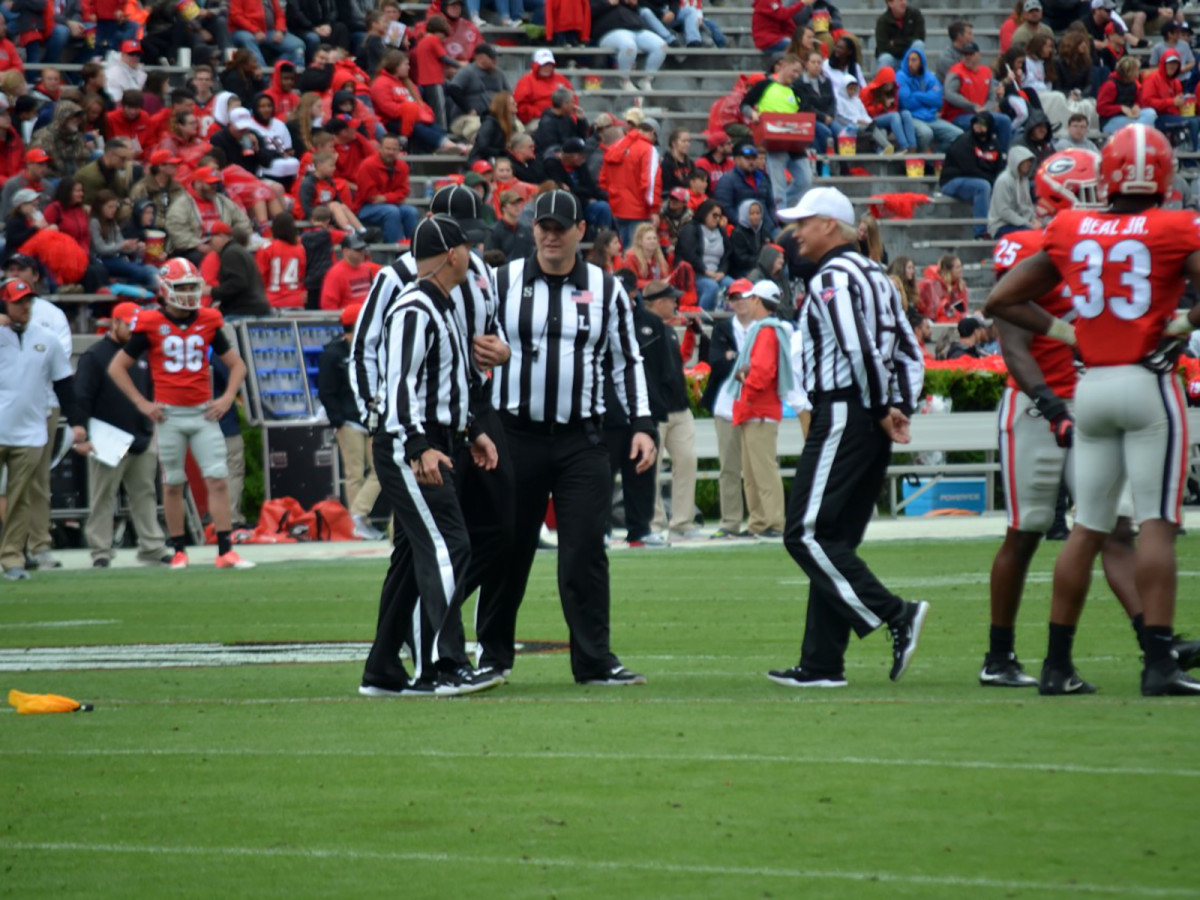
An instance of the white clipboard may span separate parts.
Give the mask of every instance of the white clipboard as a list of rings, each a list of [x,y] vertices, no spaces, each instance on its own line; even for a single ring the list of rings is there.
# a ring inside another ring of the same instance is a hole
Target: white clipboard
[[[88,422],[88,438],[93,446],[90,456],[106,466],[115,468],[126,455],[134,439],[133,435],[106,422],[93,417]]]

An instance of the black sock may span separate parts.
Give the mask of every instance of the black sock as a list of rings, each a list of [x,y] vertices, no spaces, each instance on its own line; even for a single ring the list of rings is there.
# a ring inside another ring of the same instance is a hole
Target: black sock
[[[1140,613],[1130,618],[1131,626],[1135,632],[1138,643],[1140,647],[1145,648],[1144,623],[1144,615]]]
[[[1143,630],[1144,640],[1145,661],[1147,666],[1172,661],[1173,630],[1171,626],[1145,626]]]
[[[218,554],[223,555],[231,551],[230,531],[216,531],[218,547]]]
[[[1073,671],[1072,649],[1076,626],[1072,625],[1064,625],[1051,622],[1049,626],[1049,638],[1046,662],[1055,670],[1064,671]]]
[[[1014,653],[1015,637],[1014,628],[1003,626],[992,625],[990,628],[989,641],[990,646],[989,655],[992,659],[1001,660],[1009,658]]]
[[[172,535],[169,540],[170,545],[178,552],[186,552],[186,539],[184,535]]]

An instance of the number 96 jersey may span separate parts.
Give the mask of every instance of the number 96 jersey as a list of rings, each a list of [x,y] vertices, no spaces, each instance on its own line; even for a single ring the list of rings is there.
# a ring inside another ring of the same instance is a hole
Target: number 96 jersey
[[[1200,221],[1194,213],[1150,208],[1138,213],[1116,213],[1093,210],[1071,210],[1058,213],[1046,227],[1044,247],[1066,282],[1077,316],[1075,327],[1079,354],[1087,367],[1137,364],[1155,351],[1175,310],[1184,287],[1183,264],[1189,255],[1200,250]]]
[[[201,308],[181,319],[172,318],[157,308],[139,310],[132,324],[133,335],[126,349],[135,358],[148,348],[150,369],[156,401],[169,406],[198,407],[209,401],[213,397],[208,358],[209,346],[220,355],[229,349],[229,344],[221,330],[225,322],[219,311],[209,308]]]

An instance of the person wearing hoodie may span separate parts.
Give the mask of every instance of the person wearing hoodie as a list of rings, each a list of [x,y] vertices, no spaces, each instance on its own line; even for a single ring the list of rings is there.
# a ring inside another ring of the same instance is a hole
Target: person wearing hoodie
[[[1154,126],[1158,113],[1154,108],[1141,106],[1138,99],[1140,63],[1136,57],[1128,56],[1120,61],[1110,77],[1101,86],[1097,94],[1096,109],[1103,133],[1110,136],[1127,124],[1137,123]]]
[[[892,135],[892,143],[902,152],[917,151],[918,145],[912,114],[899,108],[897,84],[894,70],[889,66],[880,66],[872,80],[862,92],[862,100],[876,127],[886,130]]]
[[[263,93],[270,97],[274,104],[275,117],[286,122],[291,116],[299,104],[300,96],[294,89],[297,77],[296,67],[289,59],[278,59],[273,68],[270,85]]]
[[[801,110],[801,97],[794,86],[801,73],[802,64],[797,56],[784,55],[775,57],[771,63],[765,78],[757,82],[746,92],[741,105],[741,114],[752,124],[756,124],[763,113],[795,114]],[[768,175],[770,179],[773,198],[777,208],[789,207],[795,204],[812,183],[812,173],[807,152],[792,152],[769,149],[766,154]]]
[[[940,190],[944,194],[972,204],[974,219],[987,219],[989,210],[993,183],[1002,169],[1004,156],[997,143],[991,113],[983,112],[972,117],[970,129],[954,141],[946,153],[939,181]],[[975,239],[987,237],[986,224],[975,224],[974,229]]]
[[[746,277],[756,267],[762,249],[769,240],[764,224],[764,211],[762,202],[752,199],[742,201],[737,210],[736,224],[729,238],[730,258],[728,275],[735,279]]]
[[[629,246],[635,229],[639,224],[653,220],[661,205],[660,155],[656,145],[658,124],[653,118],[647,118],[636,127],[629,130],[624,137],[605,150],[599,178],[599,188],[607,192],[609,205],[623,246]]]
[[[1157,113],[1155,127],[1164,132],[1172,128],[1182,127],[1187,129],[1191,151],[1196,151],[1200,145],[1200,117],[1181,115],[1184,102],[1184,91],[1179,77],[1182,67],[1182,59],[1178,51],[1172,48],[1164,51],[1160,56],[1157,69],[1144,76],[1137,101],[1141,107],[1154,109]]]
[[[791,284],[788,277],[785,252],[779,244],[769,242],[764,245],[759,254],[758,263],[747,277],[756,284],[765,281],[773,283],[779,290],[779,305],[774,314],[782,321],[794,324],[798,313]]]
[[[83,122],[83,110],[77,103],[64,98],[57,103],[51,123],[34,134],[30,147],[43,149],[50,158],[51,173],[57,177],[74,175],[77,169],[90,161],[92,153],[81,130]]]
[[[1033,151],[1018,142],[1010,151],[1005,171],[1000,174],[993,185],[988,214],[988,232],[995,238],[999,238],[1011,232],[1036,227],[1036,214],[1031,192],[1031,176],[1036,161]]]
[[[946,150],[963,131],[958,126],[942,118],[940,114],[943,103],[943,88],[936,75],[929,70],[925,50],[917,48],[909,51],[906,55],[903,67],[896,73],[899,107],[910,114],[918,148],[923,152],[930,150],[935,141],[939,150]]]
[[[1047,158],[1055,153],[1053,130],[1051,123],[1045,113],[1039,109],[1033,109],[1026,122],[1024,132],[1019,140],[1012,147],[1022,146],[1030,150],[1034,155],[1033,171],[1037,169]]]
[[[251,118],[248,123],[249,129],[257,138],[261,150],[271,155],[270,161],[259,168],[258,175],[278,181],[288,187],[291,181],[299,172],[299,163],[292,144],[291,133],[284,122],[277,117],[273,97],[266,91],[255,96],[251,110]]]
[[[551,98],[556,90],[562,88],[573,92],[573,87],[568,79],[557,72],[555,56],[549,48],[541,48],[534,52],[530,71],[523,75],[518,80],[512,93],[517,105],[517,117],[525,124],[539,120],[542,114],[551,104]]]
[[[982,64],[980,47],[972,42],[962,48],[963,55],[961,61],[952,66],[946,76],[943,87],[943,102],[942,117],[961,128],[966,128],[972,121],[973,116],[986,111],[993,102],[992,70]],[[992,111],[992,124],[1000,150],[1006,151],[1010,142],[1012,130],[1012,119],[1003,113]]]

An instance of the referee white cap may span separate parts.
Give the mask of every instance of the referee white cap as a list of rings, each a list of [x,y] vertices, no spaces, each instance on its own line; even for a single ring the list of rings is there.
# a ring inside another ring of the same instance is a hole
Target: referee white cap
[[[816,216],[828,217],[852,226],[856,224],[853,206],[845,194],[833,187],[816,187],[808,190],[802,197],[796,206],[777,211],[778,218],[785,221],[797,221]]]

